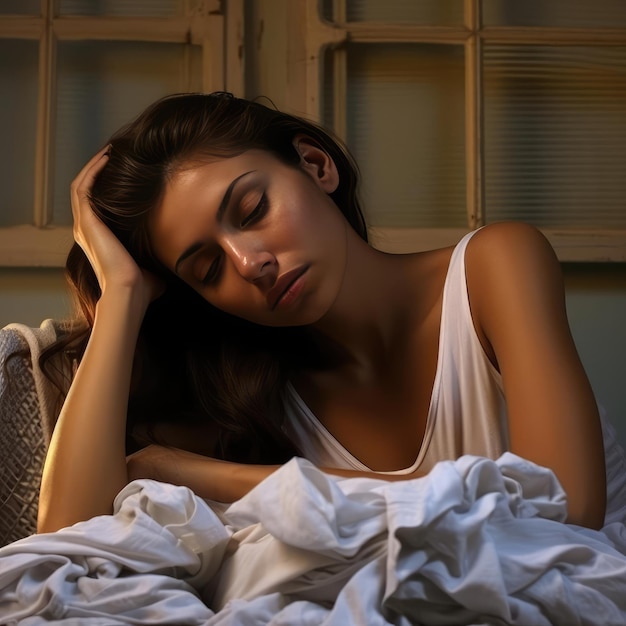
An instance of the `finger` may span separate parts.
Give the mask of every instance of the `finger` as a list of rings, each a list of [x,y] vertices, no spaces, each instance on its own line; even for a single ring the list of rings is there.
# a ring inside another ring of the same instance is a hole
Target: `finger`
[[[102,148],[85,164],[81,170],[74,179],[73,184],[79,185],[92,167],[100,162],[103,157],[108,155],[112,144],[108,144]]]
[[[103,167],[107,163],[110,149],[110,145],[106,146],[93,156],[81,170],[72,182],[71,187],[72,193],[84,195],[85,190],[89,191],[96,176]]]
[[[79,240],[78,235],[81,229],[82,218],[93,214],[92,208],[89,198],[95,179],[108,161],[108,157],[110,150],[110,144],[103,148],[91,158],[89,162],[85,165],[71,184],[71,206],[73,218],[75,239]]]

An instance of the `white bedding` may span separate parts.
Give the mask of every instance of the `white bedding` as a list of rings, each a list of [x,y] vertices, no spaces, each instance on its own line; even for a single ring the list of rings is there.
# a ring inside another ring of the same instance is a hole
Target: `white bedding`
[[[303,459],[292,459],[241,500],[227,508],[198,499],[189,489],[147,480],[134,481],[117,496],[114,515],[98,517],[54,533],[32,536],[0,549],[0,624],[132,624],[272,625],[426,624],[626,625],[626,526],[616,522],[597,532],[565,524],[566,502],[553,473],[508,453],[496,461],[471,456],[439,464],[424,478],[397,482],[369,479],[342,479],[325,474]]]

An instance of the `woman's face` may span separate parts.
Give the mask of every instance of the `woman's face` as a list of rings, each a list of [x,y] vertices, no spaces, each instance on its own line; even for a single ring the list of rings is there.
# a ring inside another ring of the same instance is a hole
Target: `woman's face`
[[[167,185],[162,204],[154,212],[150,220],[150,235],[155,253],[161,261],[213,305],[226,312],[256,323],[272,326],[311,324],[319,320],[330,309],[340,290],[346,263],[346,238],[349,225],[328,194],[336,188],[338,179],[334,164],[322,150],[301,142],[298,148],[303,157],[299,166],[288,166],[266,152],[252,149],[238,156],[182,168]]]

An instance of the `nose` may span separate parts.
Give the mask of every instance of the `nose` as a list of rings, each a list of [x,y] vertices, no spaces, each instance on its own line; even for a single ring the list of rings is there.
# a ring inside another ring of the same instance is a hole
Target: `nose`
[[[276,260],[273,254],[263,245],[262,241],[257,238],[247,237],[240,236],[240,237],[229,238],[224,241],[224,249],[239,274],[248,281],[253,282],[262,282],[271,278],[272,274],[275,272]]]

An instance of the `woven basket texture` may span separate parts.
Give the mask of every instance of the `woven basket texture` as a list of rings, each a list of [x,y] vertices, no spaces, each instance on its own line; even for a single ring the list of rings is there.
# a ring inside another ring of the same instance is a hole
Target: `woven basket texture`
[[[45,458],[46,448],[40,417],[39,403],[33,377],[28,344],[18,333],[2,330],[0,336],[0,547],[36,532],[37,505],[43,464]]]

